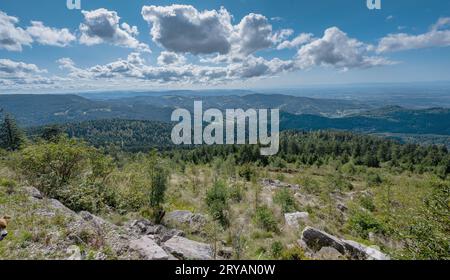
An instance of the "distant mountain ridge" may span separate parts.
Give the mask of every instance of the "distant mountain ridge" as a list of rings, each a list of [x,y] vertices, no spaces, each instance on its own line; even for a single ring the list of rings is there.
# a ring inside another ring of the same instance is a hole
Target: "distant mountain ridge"
[[[146,104],[160,107],[181,108],[185,108],[192,111],[194,102],[202,100],[204,109],[215,108],[223,110],[240,108],[245,109],[251,108],[260,109],[273,109],[277,108],[283,111],[295,114],[310,114],[328,116],[341,116],[372,108],[360,102],[343,100],[323,99],[317,99],[276,94],[249,94],[241,96],[234,95],[222,96],[205,96],[201,97],[191,96],[172,95],[160,96],[139,96],[109,101],[118,104]]]
[[[381,108],[375,108],[354,101],[310,98],[285,95],[249,94],[241,96],[232,95],[226,96],[213,96],[201,97],[172,95],[158,96],[138,96],[109,100],[92,100],[76,95],[0,95],[0,107],[6,111],[13,114],[21,126],[30,127],[51,124],[79,123],[86,121],[118,119],[127,120],[140,120],[157,121],[169,123],[172,111],[176,108],[185,108],[191,110],[195,100],[202,100],[204,108],[218,108],[222,110],[229,108],[279,108],[281,112],[281,128],[309,130],[329,129],[346,130],[367,133],[427,134],[440,135],[450,135],[450,109],[436,108],[415,110],[407,109],[397,106],[389,106]]]
[[[415,110],[406,109],[396,106],[395,107],[389,106],[389,107],[373,110],[340,118],[329,118],[313,115],[294,115],[287,113],[281,114],[281,125],[282,129],[302,129],[307,130],[330,129],[334,129],[355,131],[367,133],[380,133],[387,132],[391,133],[424,134],[450,135],[450,109],[438,108]]]
[[[137,103],[132,106],[125,104],[120,104],[107,101],[100,101],[90,100],[77,95],[67,94],[69,95],[35,95],[30,94],[26,95],[0,95],[0,108],[14,115],[20,125],[25,126],[36,126],[54,123],[60,123],[77,122],[91,120],[120,118],[119,119],[154,120],[159,121],[170,121],[171,109],[156,107],[148,104],[144,105]]]
[[[0,108],[14,115],[19,123],[24,126],[36,126],[51,123],[61,123],[103,119],[123,119],[169,121],[172,111],[176,108],[184,108],[192,110],[195,100],[202,100],[205,108],[231,109],[240,108],[244,109],[253,108],[278,108],[283,111],[295,114],[307,114],[336,117],[350,114],[372,108],[361,103],[352,101],[324,99],[316,99],[304,97],[296,97],[284,95],[249,94],[243,95],[209,96],[175,95],[153,96],[137,96],[104,100],[95,100],[72,94],[61,95],[55,94],[42,95],[22,94],[20,95],[0,95]]]

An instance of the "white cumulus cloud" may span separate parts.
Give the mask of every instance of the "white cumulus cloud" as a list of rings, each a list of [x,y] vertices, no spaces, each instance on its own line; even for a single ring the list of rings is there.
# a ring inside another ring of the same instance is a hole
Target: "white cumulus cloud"
[[[144,6],[142,9],[142,17],[152,26],[150,33],[153,40],[161,45],[168,50],[173,52],[199,54],[204,54],[219,53],[224,54],[229,52],[230,48],[229,38],[231,35],[232,30],[230,14],[223,8],[218,11],[214,10],[200,12],[192,6],[187,5],[155,6]]]
[[[291,40],[286,40],[280,43],[277,47],[278,50],[286,49],[290,49],[297,48],[307,43],[311,42],[313,38],[313,34],[311,33],[303,33]]]
[[[163,50],[157,60],[158,64],[164,66],[162,65],[179,64],[183,64],[186,62],[186,58],[183,55],[172,52],[164,51]]]
[[[38,21],[32,21],[31,23],[32,25],[26,28],[26,32],[36,40],[39,44],[52,46],[63,47],[68,46],[72,42],[76,40],[76,37],[66,28],[61,29],[53,28],[45,26],[42,22]]]
[[[334,67],[342,70],[346,70],[352,68],[368,68],[376,66],[389,65],[394,63],[384,58],[372,55],[371,54],[373,47],[350,37],[345,33],[336,27],[332,27],[325,30],[323,37],[315,40],[303,46],[298,50],[296,63],[299,68],[303,69],[315,66],[323,66]]]
[[[142,9],[142,16],[148,22],[151,27],[150,34],[154,41],[169,51],[179,53],[190,53],[196,55],[211,55],[228,56],[228,61],[239,57],[244,57],[257,51],[269,48],[290,36],[294,32],[289,29],[284,29],[273,33],[272,26],[267,18],[263,15],[251,13],[243,17],[238,24],[233,25],[232,20],[233,18],[227,10],[223,7],[218,10],[208,10],[200,11],[190,5],[151,6],[144,6]]]
[[[138,34],[138,30],[136,26],[131,26],[126,23],[119,24],[120,18],[116,11],[110,11],[103,8],[91,11],[82,11],[84,18],[84,22],[80,24],[79,28],[81,33],[80,43],[87,45],[94,45],[107,42],[113,45],[135,49],[141,51],[150,52],[149,46],[138,41],[135,37]]]
[[[390,34],[380,40],[377,50],[379,53],[401,51],[407,50],[427,48],[438,47],[445,47],[450,46],[450,17],[440,18],[437,23],[433,25],[429,31],[425,33],[417,35],[413,35],[404,33]]]
[[[22,45],[30,46],[33,40],[29,34],[25,30],[15,25],[20,21],[17,17],[9,16],[5,12],[0,11],[0,49],[5,49],[9,51],[22,51]]]
[[[0,84],[4,86],[26,85],[31,84],[53,84],[53,80],[44,76],[40,75],[48,72],[44,69],[40,69],[37,65],[18,61],[14,61],[9,59],[0,59]]]
[[[237,52],[244,55],[248,55],[257,51],[271,47],[274,43],[277,38],[272,32],[272,26],[264,15],[256,14],[251,13],[243,18],[240,22],[235,28],[235,44],[237,48]]]

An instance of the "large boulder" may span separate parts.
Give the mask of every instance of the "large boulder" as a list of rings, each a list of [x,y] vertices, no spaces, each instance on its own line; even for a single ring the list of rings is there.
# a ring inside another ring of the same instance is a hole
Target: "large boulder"
[[[203,231],[204,227],[206,224],[207,220],[205,216],[200,214],[195,214],[189,211],[183,210],[177,210],[166,214],[163,220],[163,223],[171,227],[187,229],[192,233],[197,233]]]
[[[306,227],[302,233],[302,241],[304,241],[309,248],[315,251],[319,251],[323,247],[330,247],[336,249],[339,253],[344,254],[346,253],[345,246],[343,242],[338,238],[320,230],[310,227]]]
[[[306,244],[307,248],[312,250],[315,252],[319,251],[325,247],[330,247],[336,250],[341,254],[346,256],[352,259],[361,260],[390,260],[389,256],[381,252],[378,248],[370,247],[364,245],[354,241],[350,240],[342,240],[336,237],[324,232],[314,228],[310,227],[306,227],[302,234],[302,241]],[[323,252],[318,255],[324,255]]]
[[[350,240],[343,240],[344,245],[349,254],[353,259],[372,260],[389,260],[390,258],[389,256],[383,253],[379,250],[375,248],[366,246],[357,242]]]
[[[166,251],[174,256],[179,259],[188,260],[209,260],[213,259],[213,250],[209,244],[193,241],[179,236],[175,236],[165,242],[163,247]]]
[[[155,241],[150,238],[146,236],[142,236],[141,238],[133,240],[130,241],[130,247],[140,253],[143,259],[148,260],[168,260],[169,256]]]
[[[293,213],[286,213],[284,214],[286,225],[292,228],[298,228],[299,226],[299,222],[305,222],[308,220],[309,216],[310,215],[306,212],[295,212]]]

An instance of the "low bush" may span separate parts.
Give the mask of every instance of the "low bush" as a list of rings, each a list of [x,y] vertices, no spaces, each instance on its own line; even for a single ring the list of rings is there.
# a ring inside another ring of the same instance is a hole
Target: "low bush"
[[[261,206],[256,209],[256,210],[254,218],[255,224],[262,229],[269,232],[277,232],[278,230],[277,223],[273,214],[271,210],[266,206]]]
[[[296,211],[297,207],[295,199],[293,195],[289,189],[284,188],[279,190],[275,193],[274,200],[281,208],[283,213],[287,213]]]

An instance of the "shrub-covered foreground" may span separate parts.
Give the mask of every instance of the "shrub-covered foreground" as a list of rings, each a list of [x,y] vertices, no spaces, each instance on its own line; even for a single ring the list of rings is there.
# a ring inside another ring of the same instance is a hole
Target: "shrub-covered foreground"
[[[174,210],[186,210],[207,215],[208,223],[203,232],[192,234],[190,238],[213,244],[219,243],[231,248],[235,259],[306,259],[304,252],[297,244],[302,229],[308,225],[322,229],[332,234],[370,245],[376,245],[396,259],[449,259],[449,209],[450,183],[448,177],[448,152],[442,148],[416,149],[408,152],[409,147],[362,136],[349,136],[348,141],[336,141],[340,134],[328,136],[313,134],[311,142],[303,135],[299,138],[289,135],[279,156],[264,159],[254,156],[253,147],[214,147],[183,151],[137,153],[131,154],[116,150],[102,150],[91,147],[81,141],[57,135],[36,142],[24,141],[10,149],[0,151],[0,213],[13,215],[14,233],[10,240],[24,249],[36,242],[46,242],[29,234],[29,228],[18,226],[37,221],[14,220],[14,214],[21,209],[11,207],[15,201],[23,203],[17,190],[28,185],[36,187],[46,196],[57,199],[74,211],[88,211],[120,225],[132,218],[147,218],[159,223],[167,212]],[[297,211],[308,212],[309,219],[299,222],[299,228],[287,227],[283,214]],[[298,188],[273,188],[264,184],[262,179],[276,180]],[[0,258],[9,258],[13,247],[0,243]],[[42,220],[51,227],[63,226],[63,222],[56,217]],[[370,147],[378,147],[369,154]],[[381,153],[384,148],[390,153]]]

